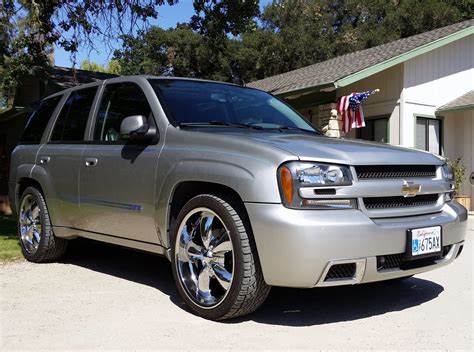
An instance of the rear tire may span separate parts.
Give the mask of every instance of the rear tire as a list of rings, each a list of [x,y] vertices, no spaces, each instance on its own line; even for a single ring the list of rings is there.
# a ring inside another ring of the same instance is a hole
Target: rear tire
[[[20,205],[17,216],[18,218],[17,224],[20,243],[23,255],[28,261],[39,263],[56,261],[64,256],[67,249],[68,241],[64,239],[58,238],[54,235],[46,203],[42,194],[36,187],[27,187],[23,193],[20,200]]]
[[[255,311],[265,300],[270,290],[270,286],[265,283],[243,204],[228,194],[219,195],[205,194],[194,197],[188,201],[179,213],[176,226],[171,238],[172,250],[172,265],[174,278],[180,295],[193,313],[207,319],[220,320],[238,317]]]

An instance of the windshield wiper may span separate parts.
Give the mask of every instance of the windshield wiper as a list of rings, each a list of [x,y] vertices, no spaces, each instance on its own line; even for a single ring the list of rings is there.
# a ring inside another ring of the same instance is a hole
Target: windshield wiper
[[[316,130],[311,130],[295,127],[286,126],[280,125],[275,125],[275,127],[268,127],[262,126],[258,124],[247,124],[243,123],[229,122],[217,120],[211,120],[213,121],[201,122],[184,122],[179,124],[180,127],[189,127],[212,126],[222,126],[242,128],[246,128],[258,130],[273,131],[277,131],[282,132],[286,130],[291,131],[291,130],[304,132],[316,134],[321,135],[321,133]]]
[[[305,132],[312,133],[320,135],[321,133],[319,131],[315,130],[310,130],[297,127],[284,126],[280,126],[274,129],[283,130],[292,130]]]
[[[260,130],[264,129],[263,127],[256,125],[240,123],[234,123],[222,121],[214,120],[213,121],[201,122],[183,122],[178,125],[178,126],[183,127],[188,127],[211,126],[225,126],[230,127],[245,128],[256,129]]]

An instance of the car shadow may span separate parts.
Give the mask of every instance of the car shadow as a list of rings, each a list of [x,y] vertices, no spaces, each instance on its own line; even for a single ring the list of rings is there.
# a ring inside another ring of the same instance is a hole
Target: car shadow
[[[400,311],[420,305],[438,297],[445,290],[442,286],[431,281],[417,278],[410,278],[403,281],[390,281],[350,286],[304,289],[297,289],[273,287],[267,299],[258,311],[248,316],[228,321],[232,323],[249,320],[266,324],[292,326],[310,326],[357,320],[386,313]]]
[[[95,241],[82,238],[78,238],[70,242],[67,255],[62,262],[66,264],[73,264],[91,270],[152,287],[157,289],[169,296],[179,296],[174,284],[170,263],[166,258],[156,255]]]
[[[351,321],[403,310],[420,305],[436,298],[443,292],[444,288],[440,285],[431,281],[413,277],[402,281],[390,281],[360,285],[322,288],[300,289],[273,287],[265,303],[254,313],[238,318],[225,321],[222,323],[233,324],[251,320],[263,324],[291,326],[309,326],[327,324],[345,321]],[[85,239],[78,239],[71,242],[71,247],[63,263],[76,265],[89,269],[155,288],[169,296],[172,303],[189,312],[187,308],[176,290],[170,265],[167,259],[154,255]]]

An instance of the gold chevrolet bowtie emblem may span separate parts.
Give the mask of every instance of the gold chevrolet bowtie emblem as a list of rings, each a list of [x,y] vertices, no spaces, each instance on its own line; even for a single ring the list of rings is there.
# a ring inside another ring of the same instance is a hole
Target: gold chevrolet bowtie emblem
[[[409,182],[405,181],[403,186],[402,187],[402,193],[404,196],[405,197],[413,197],[417,195],[421,190],[421,186],[420,184],[416,184],[413,182]]]

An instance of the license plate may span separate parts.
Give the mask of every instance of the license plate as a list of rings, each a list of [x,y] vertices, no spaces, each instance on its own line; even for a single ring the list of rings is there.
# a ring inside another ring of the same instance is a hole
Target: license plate
[[[442,236],[441,225],[432,227],[413,229],[407,231],[407,258],[410,259],[435,255],[441,253],[442,249]]]

